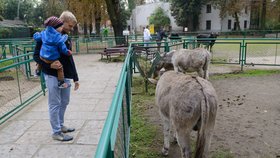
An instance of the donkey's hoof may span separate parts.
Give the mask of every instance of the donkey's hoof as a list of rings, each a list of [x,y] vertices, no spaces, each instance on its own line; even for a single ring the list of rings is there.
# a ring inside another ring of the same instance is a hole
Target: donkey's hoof
[[[169,149],[164,147],[162,149],[162,155],[164,156],[168,156]]]

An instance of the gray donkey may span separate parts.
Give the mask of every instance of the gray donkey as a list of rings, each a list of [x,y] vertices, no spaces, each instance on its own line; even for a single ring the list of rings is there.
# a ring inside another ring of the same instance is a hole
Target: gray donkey
[[[164,145],[162,149],[162,154],[166,156],[167,154],[168,156],[170,131],[174,130],[176,133],[177,140],[181,150],[182,158],[191,158],[190,134],[194,126],[198,124],[198,133],[196,145],[195,158],[207,158],[212,134],[214,129],[217,107],[217,96],[215,90],[210,82],[200,77],[194,77],[178,72],[171,71],[167,71],[162,75],[157,83],[156,92],[156,104],[159,108],[159,110],[164,126]]]
[[[200,77],[202,77],[208,80],[209,78],[209,73],[208,71],[211,58],[211,55],[209,51],[203,48],[197,48],[195,49],[186,49],[174,50],[164,54],[161,58],[161,59],[155,67],[154,76],[155,79],[158,75],[160,70],[163,68],[168,71],[169,70],[174,70],[177,72],[192,72],[196,71]]]

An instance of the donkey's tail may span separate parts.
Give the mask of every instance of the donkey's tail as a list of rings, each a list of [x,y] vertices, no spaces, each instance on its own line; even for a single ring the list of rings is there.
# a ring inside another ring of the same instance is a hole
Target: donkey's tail
[[[202,92],[204,96],[204,98],[201,103],[201,125],[199,129],[198,134],[196,145],[196,147],[195,158],[202,158],[207,157],[208,153],[208,149],[210,144],[211,134],[212,131],[214,127],[216,111],[216,108],[211,107],[210,103],[208,102],[210,101],[209,94],[208,94],[204,91],[209,88],[207,87],[205,87],[205,82],[208,82],[197,77],[196,79],[199,84],[200,84],[202,88]]]

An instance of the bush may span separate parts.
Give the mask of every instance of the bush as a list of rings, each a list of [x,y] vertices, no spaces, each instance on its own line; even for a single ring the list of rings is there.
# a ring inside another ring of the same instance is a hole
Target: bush
[[[7,38],[11,36],[12,32],[12,30],[8,28],[0,28],[0,38]]]

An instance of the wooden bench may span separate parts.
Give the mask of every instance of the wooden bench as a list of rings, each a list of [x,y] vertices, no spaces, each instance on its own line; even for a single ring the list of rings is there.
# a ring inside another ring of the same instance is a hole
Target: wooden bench
[[[111,61],[111,56],[117,55],[116,56],[122,55],[126,55],[126,54],[128,50],[128,48],[126,47],[115,47],[111,48],[104,48],[104,51],[100,53],[101,55],[101,61],[105,55],[108,61]]]

